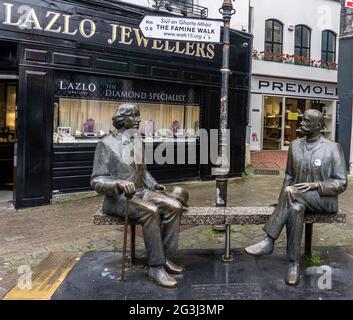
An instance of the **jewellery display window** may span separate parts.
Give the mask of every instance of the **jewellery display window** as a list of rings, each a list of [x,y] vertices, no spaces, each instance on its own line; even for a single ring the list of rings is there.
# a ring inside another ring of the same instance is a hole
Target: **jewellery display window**
[[[112,117],[118,106],[124,102],[98,100],[80,99],[60,98],[54,105],[54,143],[96,142],[105,135],[115,130],[112,124]],[[133,103],[139,107],[141,119],[140,128],[140,132],[145,139],[153,139],[154,141],[170,139],[191,139],[195,138],[199,135],[200,107],[192,105],[176,105],[153,103],[140,103]]]

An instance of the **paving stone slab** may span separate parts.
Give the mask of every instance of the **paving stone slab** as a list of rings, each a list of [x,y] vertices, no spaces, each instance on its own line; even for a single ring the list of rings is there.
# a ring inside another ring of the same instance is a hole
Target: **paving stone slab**
[[[138,260],[138,264],[126,270],[126,282],[118,281],[120,274],[120,264],[121,254],[117,252],[106,252],[88,253],[84,255],[59,288],[52,298],[56,300],[65,299],[96,299],[103,300],[107,299],[128,300],[180,300],[216,300],[220,299],[233,300],[256,300],[269,299],[300,300],[298,299],[320,300],[353,299],[353,258],[341,248],[322,248],[318,252],[323,265],[313,267],[303,260],[301,266],[301,281],[297,287],[288,287],[284,282],[287,266],[284,250],[276,250],[274,255],[260,258],[248,256],[239,250],[232,250],[235,260],[229,264],[221,261],[222,250],[181,250],[174,260],[178,263],[183,263],[185,267],[184,276],[177,276],[178,284],[177,289],[167,289],[159,287],[147,278],[144,258],[140,256]],[[331,289],[320,287],[320,278],[330,269],[332,273],[332,282]]]

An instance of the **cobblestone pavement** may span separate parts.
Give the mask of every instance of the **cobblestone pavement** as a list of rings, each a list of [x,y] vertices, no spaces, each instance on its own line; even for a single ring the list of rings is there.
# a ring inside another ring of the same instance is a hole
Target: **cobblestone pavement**
[[[42,260],[50,251],[79,251],[83,252],[103,250],[108,251],[122,249],[122,227],[110,226],[94,226],[92,222],[92,216],[102,203],[102,196],[95,196],[89,198],[26,209],[16,211],[8,206],[0,210],[0,297],[13,285],[18,277],[17,271],[19,266],[24,265],[34,266]],[[228,206],[258,206],[269,205],[276,202],[282,182],[283,176],[255,176],[250,172],[249,176],[242,178],[230,180],[228,190]],[[314,246],[346,246],[348,251],[353,255],[353,214],[348,214],[347,223],[343,225],[314,225]],[[213,231],[211,226],[199,226],[190,228],[184,227],[180,235],[180,248],[222,248],[224,244],[224,235]],[[199,182],[184,184],[190,193],[190,206],[213,206],[215,195],[215,181],[209,182]],[[241,248],[263,238],[262,226],[232,226],[232,247]],[[353,187],[352,182],[348,189],[340,198],[341,209],[347,211],[352,210],[353,200]],[[141,232],[138,228],[137,246],[139,250],[144,248]],[[276,245],[284,246],[285,232],[284,231]]]
[[[283,169],[285,169],[288,155],[288,151],[252,151],[250,157],[251,166],[259,168]]]

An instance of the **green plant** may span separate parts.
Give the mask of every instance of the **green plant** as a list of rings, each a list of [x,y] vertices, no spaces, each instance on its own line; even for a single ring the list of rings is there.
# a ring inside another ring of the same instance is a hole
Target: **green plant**
[[[219,237],[224,235],[224,232],[223,231],[219,231],[215,230],[211,227],[208,229],[210,234],[211,234],[211,236],[215,237]]]
[[[245,171],[241,173],[241,176],[244,177],[248,176],[249,174]]]
[[[309,263],[311,265],[318,266],[323,264],[323,260],[321,258],[319,254],[315,253],[310,257],[306,257],[306,259]]]

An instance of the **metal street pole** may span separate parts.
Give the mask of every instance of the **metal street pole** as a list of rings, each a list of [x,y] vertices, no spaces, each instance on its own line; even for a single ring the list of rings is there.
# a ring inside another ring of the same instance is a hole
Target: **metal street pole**
[[[227,207],[227,192],[228,176],[230,165],[228,150],[229,149],[228,142],[229,139],[228,134],[228,96],[229,76],[230,72],[229,65],[230,40],[229,33],[231,16],[235,14],[235,11],[232,4],[232,0],[224,0],[222,6],[219,10],[223,17],[224,26],[223,33],[223,59],[221,72],[222,74],[221,101],[220,99],[220,129],[218,145],[218,149],[219,155],[215,170],[216,174],[216,207]],[[223,261],[232,261],[233,259],[230,253],[230,240],[231,226],[226,224],[225,250],[226,249],[225,255],[222,256]]]

